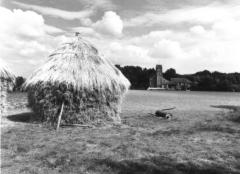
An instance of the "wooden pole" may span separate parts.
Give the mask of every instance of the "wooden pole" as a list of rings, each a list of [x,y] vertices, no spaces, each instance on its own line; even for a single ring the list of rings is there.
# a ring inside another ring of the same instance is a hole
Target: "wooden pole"
[[[64,106],[64,101],[62,104],[60,113],[58,118],[57,129],[56,129],[58,132],[60,125],[61,119]]]
[[[171,108],[168,108],[160,110],[161,111],[172,110],[177,108],[175,107]]]

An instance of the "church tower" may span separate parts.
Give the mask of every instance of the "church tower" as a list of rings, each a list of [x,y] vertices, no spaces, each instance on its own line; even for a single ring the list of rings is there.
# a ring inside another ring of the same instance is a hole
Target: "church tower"
[[[162,81],[163,77],[162,70],[162,65],[156,65],[156,71],[157,83],[157,87],[162,87],[163,83]]]

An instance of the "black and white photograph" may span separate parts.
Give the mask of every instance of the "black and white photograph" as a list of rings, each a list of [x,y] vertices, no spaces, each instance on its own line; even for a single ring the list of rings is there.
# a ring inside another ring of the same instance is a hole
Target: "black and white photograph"
[[[240,174],[240,0],[235,0],[0,0],[0,147],[0,174],[6,174]]]

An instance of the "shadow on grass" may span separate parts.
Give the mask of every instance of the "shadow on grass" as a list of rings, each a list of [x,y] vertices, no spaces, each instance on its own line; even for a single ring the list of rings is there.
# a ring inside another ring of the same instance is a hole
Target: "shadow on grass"
[[[39,123],[40,121],[33,112],[24,112],[26,113],[22,113],[8,116],[7,117],[8,120],[15,122],[31,123]]]
[[[228,119],[234,122],[236,122],[240,123],[240,106],[226,105],[212,105],[211,107],[217,108],[228,109],[230,110],[228,117]]]
[[[105,173],[109,173],[128,174],[227,174],[225,173],[232,174],[237,174],[237,172],[234,172],[227,168],[221,167],[223,166],[213,165],[207,164],[202,167],[189,163],[179,163],[174,160],[167,157],[161,156],[159,157],[155,157],[148,159],[145,158],[137,160],[128,160],[116,161],[109,159],[96,159],[94,165],[89,167],[88,170],[95,170],[95,166],[102,166],[102,167],[107,169],[108,170],[103,172]]]

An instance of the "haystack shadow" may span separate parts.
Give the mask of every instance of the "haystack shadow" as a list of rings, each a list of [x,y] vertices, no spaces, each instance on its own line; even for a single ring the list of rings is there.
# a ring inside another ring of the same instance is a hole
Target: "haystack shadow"
[[[41,120],[38,118],[36,116],[33,112],[23,112],[25,113],[21,113],[7,116],[6,118],[11,121],[16,122],[29,123],[36,124],[40,122]]]

